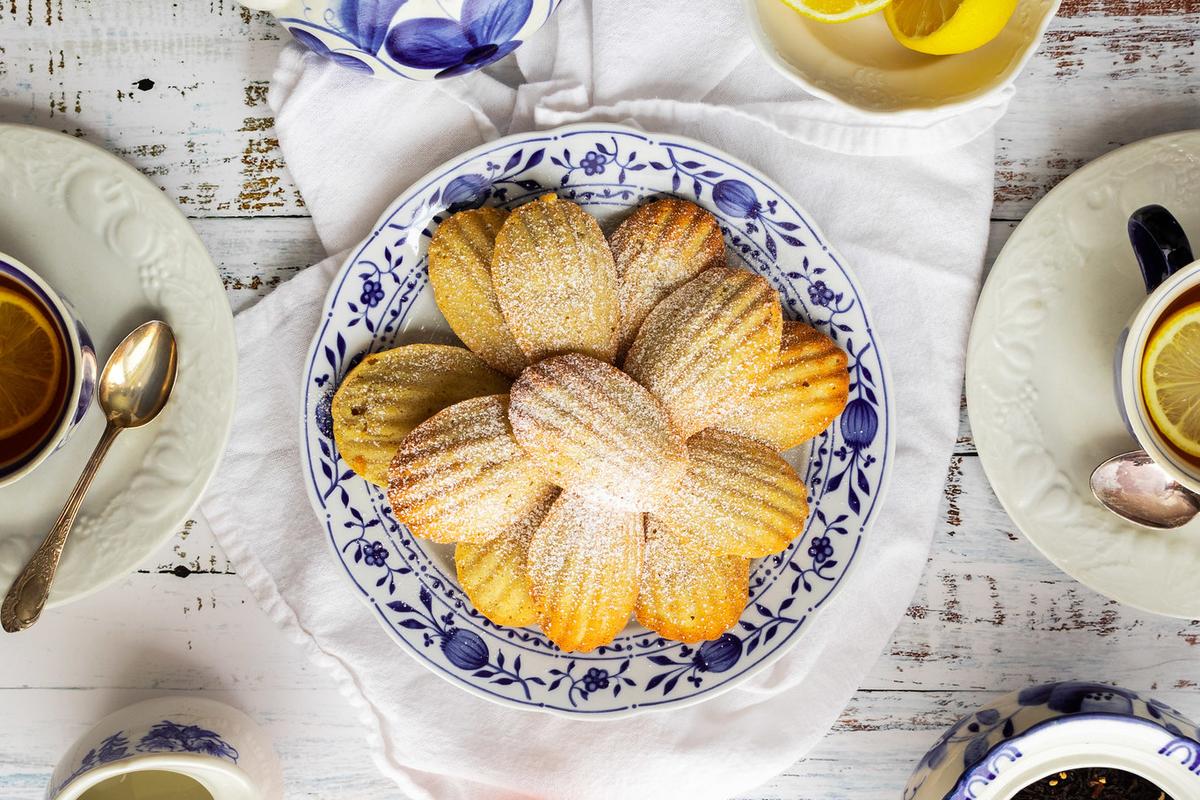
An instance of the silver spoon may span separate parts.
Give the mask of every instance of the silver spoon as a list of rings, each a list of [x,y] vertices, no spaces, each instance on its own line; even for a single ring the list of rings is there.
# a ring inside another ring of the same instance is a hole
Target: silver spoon
[[[38,620],[48,596],[66,541],[83,499],[102,461],[118,434],[126,429],[143,426],[159,414],[168,400],[176,378],[177,350],[173,332],[165,322],[151,321],[140,326],[125,337],[107,361],[97,387],[97,397],[107,420],[105,430],[53,527],[16,579],[0,607],[0,623],[7,632],[16,632],[29,627]]]
[[[1151,459],[1145,451],[1139,449],[1115,456],[1100,464],[1092,473],[1090,483],[1093,494],[1106,508],[1126,520],[1142,526],[1162,530],[1178,528],[1192,520],[1200,511],[1200,495],[1181,485]]]

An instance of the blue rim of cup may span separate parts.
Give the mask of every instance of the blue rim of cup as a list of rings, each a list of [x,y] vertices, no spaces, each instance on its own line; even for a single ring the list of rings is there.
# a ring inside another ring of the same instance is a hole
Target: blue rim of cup
[[[13,463],[0,467],[0,486],[15,480],[31,470],[54,451],[86,409],[79,409],[82,383],[79,379],[82,356],[81,337],[73,317],[65,303],[38,275],[20,261],[4,253],[0,253],[0,273],[13,279],[33,294],[50,314],[59,334],[66,343],[67,384],[69,389],[60,409],[54,427],[38,444]]]

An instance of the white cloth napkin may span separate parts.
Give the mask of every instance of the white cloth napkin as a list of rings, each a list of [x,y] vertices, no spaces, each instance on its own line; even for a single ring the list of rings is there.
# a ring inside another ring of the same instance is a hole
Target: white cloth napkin
[[[839,594],[813,619],[795,650],[746,684],[696,706],[609,722],[573,721],[489,704],[436,677],[391,643],[339,571],[303,491],[297,430],[302,362],[339,258],[333,257],[302,273],[237,319],[240,366],[238,410],[228,454],[201,508],[261,605],[328,670],[361,713],[378,766],[413,798],[718,798],[749,790],[792,764],[820,740],[886,645],[917,585],[927,554],[957,424],[966,334],[981,274],[992,197],[993,139],[990,128],[1008,99],[964,117],[878,125],[805,96],[756,55],[745,32],[740,3],[723,0],[568,0],[547,27],[517,53],[526,82],[515,90],[484,74],[433,84],[372,82],[289,47],[281,58],[271,94],[281,146],[329,253],[356,244],[397,193],[442,161],[503,132],[588,119],[631,121],[648,130],[692,135],[755,165],[800,200],[861,280],[895,387],[897,446],[892,482],[882,509]]]

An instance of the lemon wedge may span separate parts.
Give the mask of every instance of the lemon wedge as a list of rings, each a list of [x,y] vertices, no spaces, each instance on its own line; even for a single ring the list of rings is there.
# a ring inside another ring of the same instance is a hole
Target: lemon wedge
[[[57,344],[57,334],[42,309],[24,297],[0,286],[0,438],[10,436],[31,425],[48,410],[55,397],[62,366],[62,354]]]
[[[912,50],[928,54],[943,55],[963,53],[979,48],[996,38],[1007,24],[1016,9],[1018,0],[894,0],[885,10],[885,18],[893,35],[900,44]]]
[[[838,23],[853,20],[879,12],[893,0],[782,0],[786,5],[803,15],[827,23]]]
[[[1142,364],[1142,390],[1147,409],[1156,427],[1177,448],[1188,455],[1200,457],[1200,302],[1179,309],[1166,319],[1152,335],[1146,347]]]

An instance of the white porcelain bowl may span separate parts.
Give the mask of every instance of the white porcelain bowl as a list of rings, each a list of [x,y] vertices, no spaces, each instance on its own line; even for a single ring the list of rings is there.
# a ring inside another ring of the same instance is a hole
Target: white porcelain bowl
[[[189,777],[216,800],[282,800],[282,779],[280,766],[266,734],[244,713],[227,705],[204,698],[169,696],[133,704],[105,717],[80,738],[58,762],[45,796],[49,800],[75,800],[88,790],[108,780],[138,772],[159,771]]]
[[[959,111],[986,104],[1013,82],[1034,52],[1061,0],[1021,0],[1005,30],[990,43],[972,52],[950,56],[931,56],[908,50],[894,40],[881,13],[841,24],[822,23],[795,12],[781,0],[744,0],[753,39],[766,57],[778,70],[814,95],[868,114],[896,114]]]

